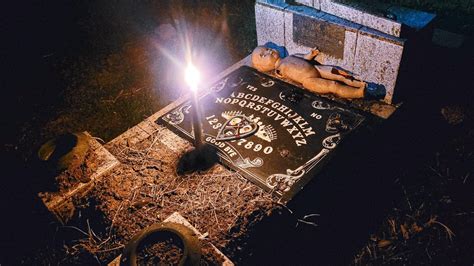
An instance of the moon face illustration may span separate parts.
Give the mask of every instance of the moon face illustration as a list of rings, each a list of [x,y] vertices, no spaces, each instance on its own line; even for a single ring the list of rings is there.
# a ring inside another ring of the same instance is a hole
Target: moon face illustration
[[[251,132],[253,129],[251,125],[246,125],[240,130],[242,134],[243,133]]]

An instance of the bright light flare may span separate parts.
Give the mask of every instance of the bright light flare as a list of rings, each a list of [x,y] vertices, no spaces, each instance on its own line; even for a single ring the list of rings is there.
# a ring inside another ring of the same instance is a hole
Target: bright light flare
[[[195,92],[196,92],[198,85],[200,81],[200,74],[196,67],[191,63],[189,63],[185,71],[185,79],[190,88]]]

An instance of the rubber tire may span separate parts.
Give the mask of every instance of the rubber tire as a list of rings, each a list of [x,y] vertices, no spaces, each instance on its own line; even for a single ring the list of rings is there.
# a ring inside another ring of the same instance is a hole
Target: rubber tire
[[[49,167],[59,172],[76,167],[82,164],[90,147],[89,146],[89,136],[83,132],[77,133],[68,133],[60,136],[56,138],[50,140],[41,146],[37,153],[40,160],[47,163]],[[58,147],[58,143],[61,138],[70,138],[72,142],[65,150]]]
[[[137,265],[137,250],[141,242],[153,234],[164,232],[172,233],[179,237],[183,241],[184,250],[183,255],[178,265],[199,265],[201,256],[201,244],[196,234],[189,228],[181,224],[169,222],[154,224],[144,229],[135,235],[124,248],[119,265],[129,265],[133,266]]]

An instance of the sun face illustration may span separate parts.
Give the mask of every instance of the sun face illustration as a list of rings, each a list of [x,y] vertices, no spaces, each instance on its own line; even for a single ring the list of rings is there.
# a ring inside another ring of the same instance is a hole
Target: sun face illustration
[[[242,121],[242,119],[238,117],[236,117],[232,118],[229,122],[229,125],[234,126],[235,126],[241,123]]]

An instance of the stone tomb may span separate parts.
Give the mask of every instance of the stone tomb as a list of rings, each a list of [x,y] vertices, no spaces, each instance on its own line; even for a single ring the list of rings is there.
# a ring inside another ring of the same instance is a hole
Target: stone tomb
[[[275,192],[285,202],[292,198],[320,169],[324,163],[332,154],[337,145],[349,134],[363,123],[367,114],[363,115],[359,112],[325,98],[317,96],[297,87],[259,72],[247,66],[242,66],[213,85],[207,93],[199,98],[202,110],[202,122],[205,141],[217,148],[222,162],[266,190]],[[189,140],[193,140],[192,117],[193,108],[190,101],[186,101],[158,119],[157,123],[165,125],[180,136]],[[222,129],[235,117],[252,122],[257,126],[256,133],[250,136],[232,140],[219,140],[223,133]]]
[[[255,12],[257,31],[257,40],[259,45],[271,42],[285,46],[290,54],[307,53],[311,48],[316,47],[321,51],[316,60],[325,65],[333,65],[349,71],[362,80],[384,86],[386,91],[384,102],[390,104],[397,101],[399,93],[395,93],[395,89],[403,56],[408,43],[418,42],[424,36],[431,34],[430,27],[435,16],[434,14],[392,6],[370,10],[345,1],[325,0],[298,0],[294,2],[281,0],[258,0],[255,6]]]

